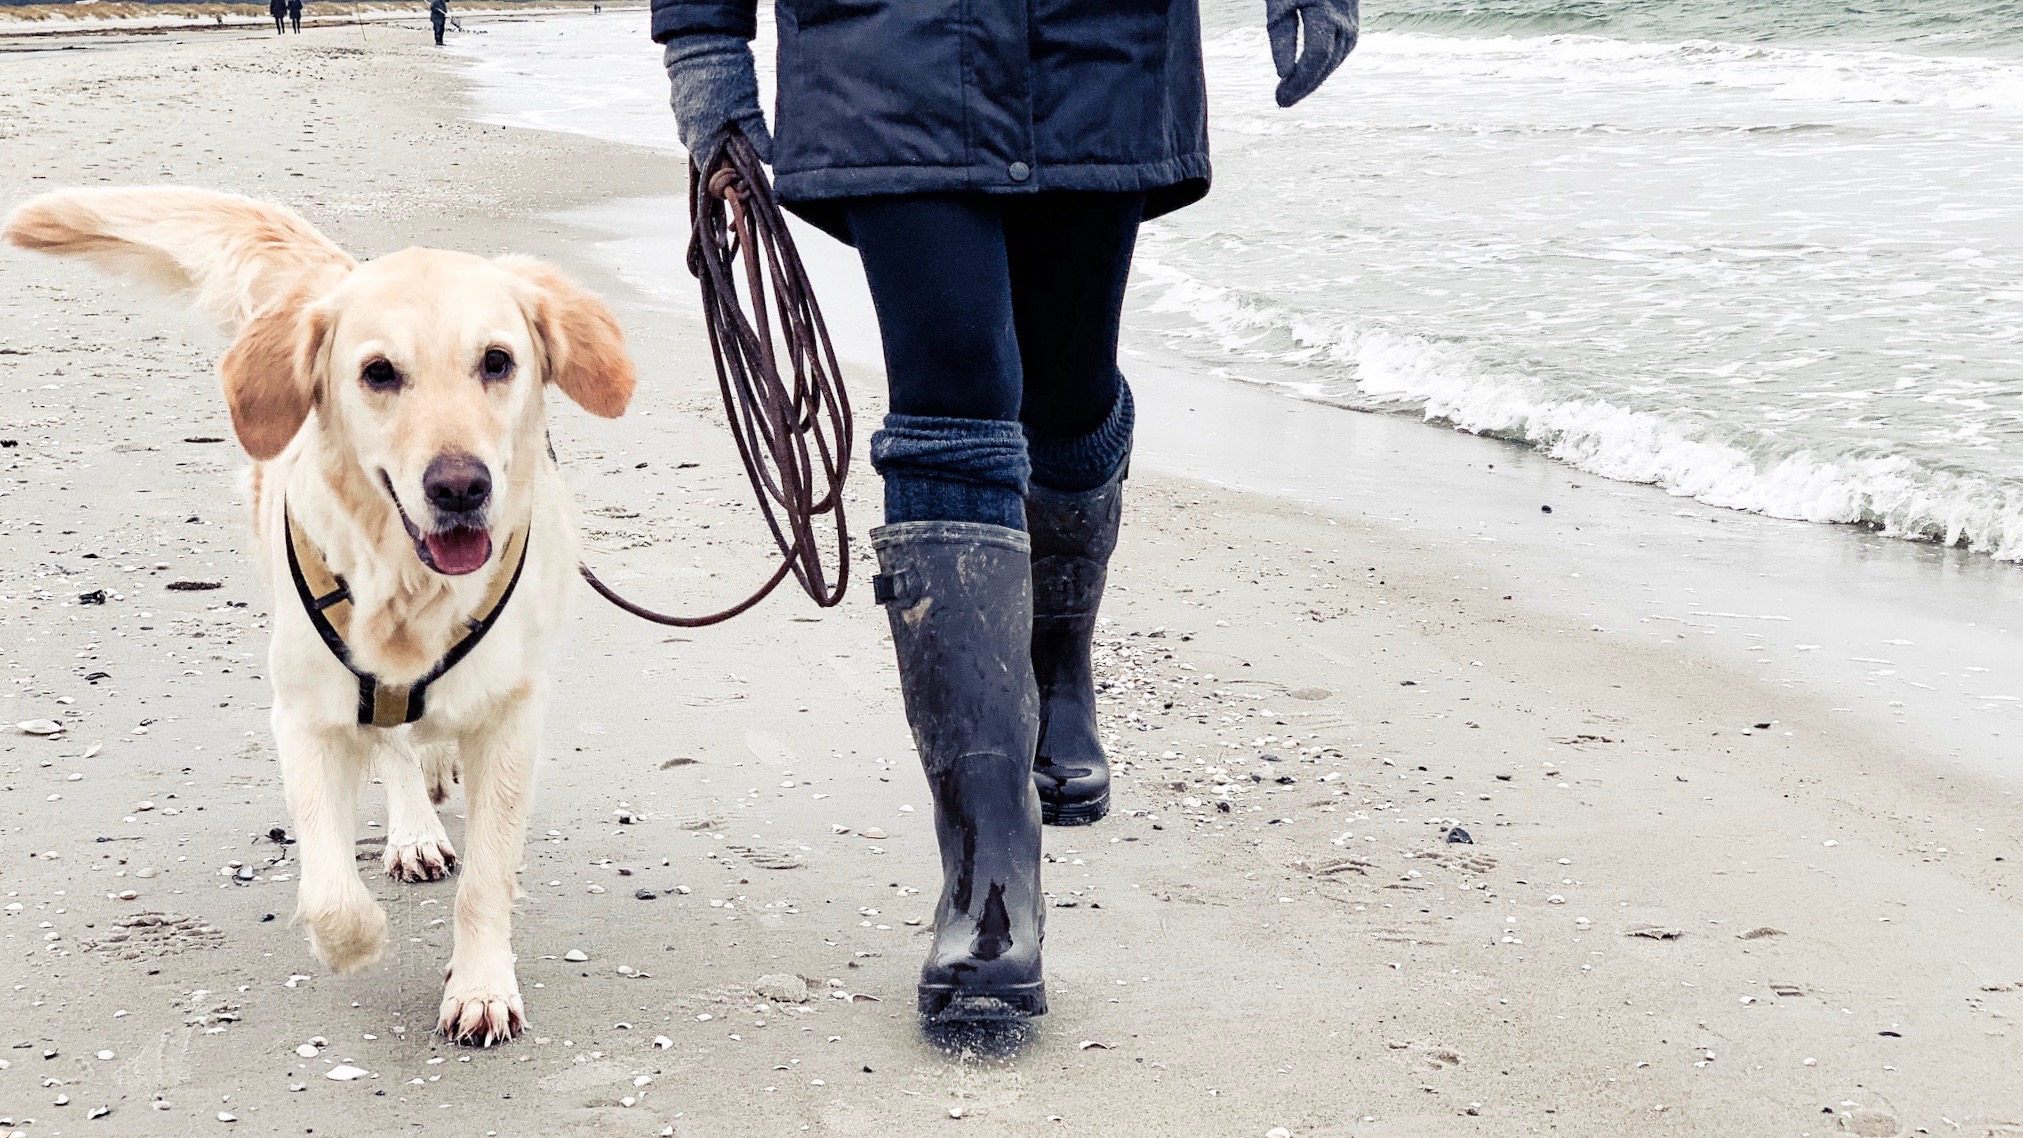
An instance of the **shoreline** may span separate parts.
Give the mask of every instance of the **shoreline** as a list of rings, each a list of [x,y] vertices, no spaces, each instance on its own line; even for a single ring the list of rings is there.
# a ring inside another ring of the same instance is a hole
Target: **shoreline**
[[[1118,761],[1117,811],[1100,826],[1046,834],[1051,1011],[1017,1047],[948,1054],[919,1037],[910,1001],[939,862],[879,614],[860,584],[839,609],[818,613],[784,595],[718,630],[668,636],[585,597],[559,661],[515,933],[532,1026],[520,1042],[467,1052],[429,1038],[455,882],[397,887],[360,862],[395,929],[388,960],[362,976],[323,976],[287,923],[294,863],[262,835],[287,821],[265,721],[262,613],[229,487],[239,466],[225,414],[208,376],[222,344],[169,301],[9,249],[1,261],[0,370],[0,603],[0,725],[51,717],[67,728],[48,738],[0,727],[0,857],[14,858],[0,945],[17,978],[1,995],[0,1115],[29,1134],[442,1133],[893,1134],[953,1126],[984,1134],[1391,1136],[2017,1133],[2023,1044],[2023,825],[2013,788],[1917,750],[1713,655],[1594,630],[1441,530],[1344,495],[1327,509],[1151,472],[1135,480],[1100,646],[1104,733]],[[279,49],[232,39],[18,61],[22,85],[0,93],[25,158],[0,174],[7,203],[47,185],[117,181],[207,184],[287,201],[361,257],[416,243],[553,258],[613,302],[642,368],[636,411],[607,423],[555,406],[555,442],[579,498],[588,556],[627,591],[702,607],[747,585],[769,556],[719,415],[699,328],[597,253],[575,217],[678,183],[674,154],[474,122],[464,79],[410,33],[308,32]],[[1430,451],[1440,431],[1336,412],[1378,455]],[[110,933],[141,911],[192,917],[125,960]],[[316,112],[277,130],[259,109],[309,84]],[[857,535],[875,518],[876,485],[860,465],[848,496]],[[810,1000],[766,997],[756,977],[810,980]],[[1281,422],[1273,453],[1293,453],[1305,427]],[[221,590],[170,593],[167,581],[200,575]],[[324,1077],[340,1061],[369,1072],[354,1083]],[[1150,420],[1148,447],[1185,442]],[[860,428],[880,409],[859,382]]]

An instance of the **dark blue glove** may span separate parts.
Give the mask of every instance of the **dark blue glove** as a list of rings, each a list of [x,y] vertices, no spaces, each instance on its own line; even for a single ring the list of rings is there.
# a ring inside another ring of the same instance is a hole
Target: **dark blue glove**
[[[679,137],[699,169],[707,170],[734,125],[746,136],[763,162],[772,162],[772,142],[759,102],[754,60],[748,41],[735,35],[700,33],[675,37],[666,45],[664,61],[670,82],[670,105],[677,120]]]
[[[1281,80],[1275,92],[1279,106],[1288,108],[1314,92],[1343,62],[1356,45],[1359,33],[1359,0],[1266,0],[1267,31],[1276,71]]]

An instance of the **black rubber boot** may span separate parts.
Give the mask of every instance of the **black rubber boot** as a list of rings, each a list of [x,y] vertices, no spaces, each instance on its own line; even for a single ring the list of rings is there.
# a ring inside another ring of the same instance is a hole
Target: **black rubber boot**
[[[1026,499],[1035,601],[1031,654],[1040,698],[1040,734],[1033,776],[1039,793],[1044,822],[1057,825],[1086,825],[1104,818],[1110,806],[1110,771],[1097,731],[1091,646],[1111,553],[1115,547],[1120,526],[1124,471],[1093,491],[1066,494],[1033,484]]]
[[[1047,1007],[1042,969],[1044,913],[1040,879],[1041,839],[1039,804],[1030,775],[1037,732],[1037,702],[1030,657],[1032,606],[1029,541],[1019,530],[975,523],[911,522],[881,527],[870,533],[883,572],[873,582],[876,597],[889,613],[907,715],[931,790],[945,882],[935,915],[934,942],[919,983],[919,1012],[937,1022],[1002,1019],[1043,1014]]]

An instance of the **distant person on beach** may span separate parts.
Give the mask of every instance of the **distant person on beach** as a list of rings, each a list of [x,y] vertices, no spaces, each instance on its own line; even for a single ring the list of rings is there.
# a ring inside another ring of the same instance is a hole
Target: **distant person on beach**
[[[293,32],[299,34],[301,30],[302,0],[287,0],[286,8]]]
[[[277,34],[286,34],[286,25],[287,5],[285,0],[270,0],[270,15],[274,21]]]
[[[1116,364],[1121,306],[1139,224],[1201,199],[1210,183],[1201,38],[1197,0],[1153,0],[952,4],[897,0],[776,0],[779,66],[776,135],[767,133],[748,41],[756,34],[756,0],[652,0],[652,33],[664,52],[681,139],[704,170],[734,127],[774,166],[780,198],[799,215],[858,249],[882,333],[891,413],[871,439],[870,460],[884,480],[884,525],[870,532],[881,569],[873,593],[888,609],[907,717],[931,789],[945,878],[918,998],[922,1016],[943,1021],[1043,1013],[1041,823],[1092,824],[1109,810],[1109,766],[1098,735],[1090,651],[1108,560],[1117,541],[1134,424],[1132,395]],[[1316,89],[1352,51],[1359,33],[1358,0],[1263,0],[1280,106],[1290,106]]]
[[[436,46],[443,46],[446,27],[448,22],[449,14],[448,0],[430,0],[429,9],[434,36],[434,42]]]

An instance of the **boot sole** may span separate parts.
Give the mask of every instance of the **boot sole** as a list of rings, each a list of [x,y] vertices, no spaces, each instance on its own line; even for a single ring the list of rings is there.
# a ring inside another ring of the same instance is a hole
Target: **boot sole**
[[[921,986],[918,991],[918,1012],[923,1019],[938,1023],[987,1022],[1022,1019],[1046,1014],[1048,1008],[1044,980],[1032,984],[986,990]]]
[[[1093,824],[1106,816],[1110,808],[1110,796],[1107,789],[1100,798],[1088,802],[1068,803],[1052,803],[1042,800],[1041,807],[1043,824],[1059,826],[1079,826]]]

